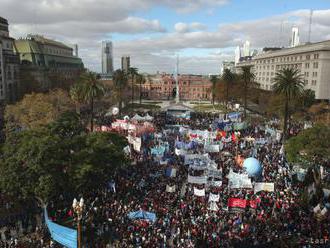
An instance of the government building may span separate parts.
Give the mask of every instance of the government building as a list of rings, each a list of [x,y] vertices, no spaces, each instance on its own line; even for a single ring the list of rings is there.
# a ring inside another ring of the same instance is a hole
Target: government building
[[[301,45],[295,47],[278,49],[266,49],[261,53],[247,60],[243,60],[236,64],[236,68],[239,73],[241,67],[249,65],[253,67],[254,73],[256,77],[256,81],[260,84],[260,88],[266,90],[272,90],[273,80],[277,71],[284,68],[296,68],[300,70],[305,83],[305,89],[310,89],[314,91],[316,99],[330,99],[330,40],[326,41]]]
[[[205,76],[193,75],[179,75],[178,78],[179,96],[180,100],[191,100],[195,101],[204,100],[210,100],[212,96],[212,84],[209,78]],[[148,76],[146,82],[142,86],[142,94],[144,99],[159,100],[172,100],[175,98],[176,90],[176,80],[174,75],[168,74],[157,74],[152,76]]]
[[[46,90],[58,87],[69,87],[80,74],[84,68],[82,61],[78,56],[77,47],[75,50],[71,47],[57,41],[49,39],[39,35],[28,35],[27,38],[15,40],[15,48],[20,57],[22,74],[25,78],[29,77],[34,79],[38,83],[42,90]]]
[[[0,16],[0,103],[10,103],[16,101],[17,97],[17,89],[19,86],[19,67],[20,63],[19,56],[15,54],[14,47],[14,39],[9,36],[8,21]]]

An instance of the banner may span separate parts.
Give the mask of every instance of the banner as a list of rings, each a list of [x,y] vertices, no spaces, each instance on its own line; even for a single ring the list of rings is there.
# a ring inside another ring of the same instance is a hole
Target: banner
[[[254,194],[255,194],[260,191],[274,192],[274,183],[255,183],[254,188]]]
[[[52,239],[56,241],[60,244],[68,248],[77,248],[77,230],[68,228],[57,224],[49,220],[47,210],[45,206],[44,211],[44,213],[45,223],[50,233]]]
[[[140,137],[134,137],[130,135],[126,138],[128,139],[128,143],[132,144],[135,151],[139,152],[141,151],[141,147],[142,141]]]
[[[165,151],[165,146],[159,146],[157,147],[151,148],[151,155],[158,156],[163,156]]]
[[[235,173],[232,171],[231,170],[228,176],[227,176],[229,180],[229,187],[233,189],[239,188],[243,188],[252,189],[252,185],[251,180],[248,176],[247,174],[243,174]]]
[[[175,154],[178,156],[182,156],[188,154],[188,152],[186,150],[182,149],[175,148]]]
[[[188,183],[197,184],[206,184],[207,182],[207,177],[205,176],[192,176],[188,175]]]
[[[238,198],[229,198],[228,201],[228,208],[232,208],[245,209],[247,205],[247,200]]]
[[[175,192],[176,190],[176,185],[171,186],[167,185],[166,188],[166,192],[171,193]]]
[[[220,152],[220,145],[205,145],[204,147],[204,151],[207,153],[216,153]]]
[[[156,220],[156,214],[154,213],[144,211],[140,210],[135,212],[131,212],[128,214],[128,218],[131,219],[144,219],[148,220],[152,222],[155,222]]]
[[[165,175],[168,177],[176,177],[176,169],[174,168],[166,168]]]
[[[221,195],[217,194],[210,193],[209,196],[209,201],[218,202],[219,202],[220,198],[220,196]]]
[[[211,180],[213,181],[209,181],[209,185],[213,187],[221,187],[222,185],[222,181],[215,181]]]
[[[194,195],[199,196],[200,197],[205,196],[205,189],[201,189],[201,190],[195,187],[194,188]]]

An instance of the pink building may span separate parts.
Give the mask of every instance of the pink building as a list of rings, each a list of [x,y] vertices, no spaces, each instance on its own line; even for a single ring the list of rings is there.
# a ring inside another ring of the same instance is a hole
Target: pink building
[[[210,100],[212,96],[212,84],[208,77],[192,75],[179,75],[179,88],[180,100]],[[147,82],[142,86],[143,99],[160,100],[172,100],[175,96],[176,88],[176,84],[175,79],[173,75],[165,74],[158,74],[154,76],[149,78],[148,78]]]

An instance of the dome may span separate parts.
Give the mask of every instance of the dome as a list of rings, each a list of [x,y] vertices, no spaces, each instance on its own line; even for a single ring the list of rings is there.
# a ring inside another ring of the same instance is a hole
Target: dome
[[[252,157],[245,159],[243,163],[243,169],[244,167],[250,177],[257,177],[261,175],[262,171],[262,167],[259,161],[256,159]]]

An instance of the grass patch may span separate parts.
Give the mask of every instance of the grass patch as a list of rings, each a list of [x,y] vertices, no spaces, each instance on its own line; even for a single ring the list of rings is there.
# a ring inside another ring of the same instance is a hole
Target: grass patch
[[[193,107],[195,111],[202,112],[217,111],[221,111],[225,112],[226,110],[226,109],[223,105],[219,105],[217,104],[213,106],[212,104],[199,104],[201,105],[197,105]]]
[[[153,110],[157,110],[161,108],[160,106],[148,103],[149,104],[143,104],[135,103],[131,104],[131,103],[129,104],[123,108],[123,111],[128,111],[138,109],[144,109]]]

